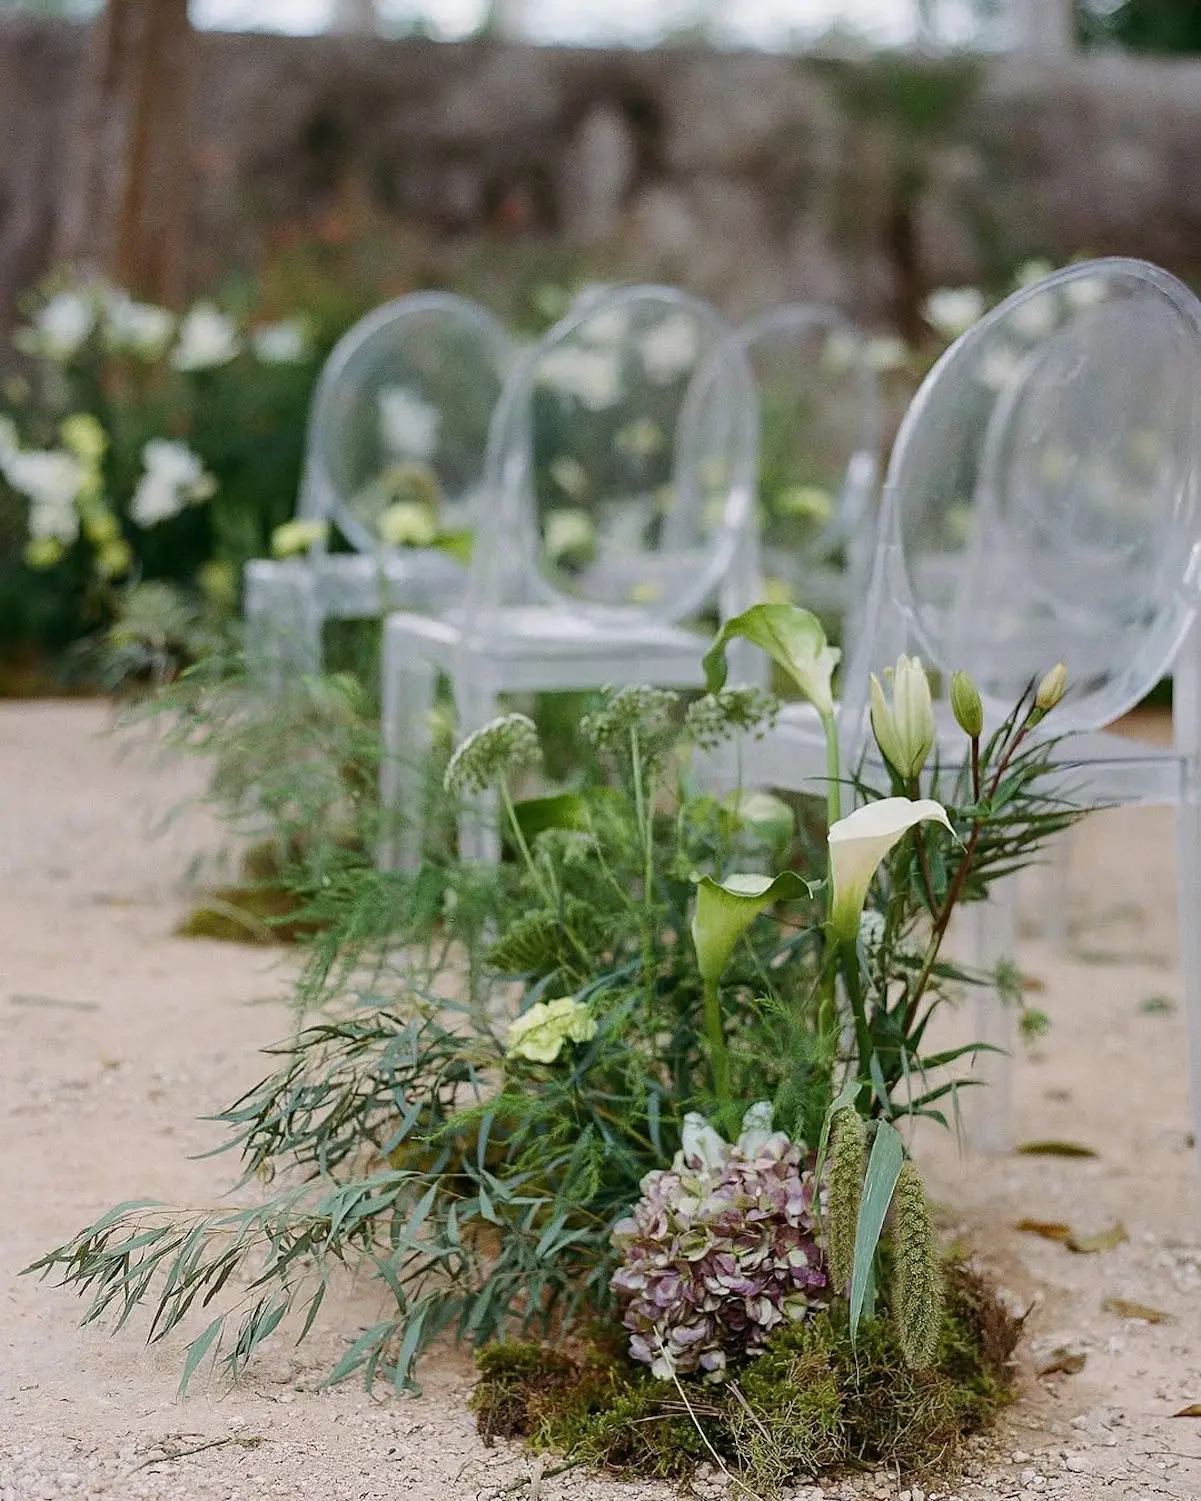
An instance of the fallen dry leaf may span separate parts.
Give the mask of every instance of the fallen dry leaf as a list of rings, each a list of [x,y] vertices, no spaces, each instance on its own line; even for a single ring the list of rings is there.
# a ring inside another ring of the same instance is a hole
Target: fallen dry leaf
[[[1023,1219],[1016,1224],[1015,1229],[1020,1232],[1037,1235],[1045,1239],[1060,1242],[1066,1242],[1072,1233],[1070,1227],[1062,1222],[1043,1221],[1034,1219]]]
[[[1141,1320],[1150,1324],[1158,1324],[1171,1321],[1171,1315],[1152,1307],[1118,1298],[1106,1298],[1101,1305],[1105,1311],[1111,1312],[1122,1318]]]
[[[1175,1418],[1201,1418],[1201,1403],[1192,1403],[1172,1415]]]
[[[1080,1254],[1090,1254],[1112,1250],[1129,1238],[1125,1226],[1120,1222],[1116,1222],[1111,1228],[1089,1235],[1083,1235],[1073,1230],[1064,1242],[1070,1251]]]
[[[1016,1148],[1017,1153],[1023,1155],[1042,1155],[1069,1158],[1095,1158],[1098,1154],[1093,1148],[1081,1144],[1066,1141],[1048,1140],[1024,1143]]]
[[[1071,1350],[1065,1347],[1059,1347],[1049,1353],[1037,1366],[1037,1375],[1042,1376],[1060,1373],[1074,1375],[1083,1370],[1086,1363],[1086,1356],[1082,1353]]]

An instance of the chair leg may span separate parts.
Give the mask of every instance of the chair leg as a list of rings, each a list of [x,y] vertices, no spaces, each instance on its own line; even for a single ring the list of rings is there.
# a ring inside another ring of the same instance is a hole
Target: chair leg
[[[1041,892],[1041,919],[1042,935],[1046,941],[1061,951],[1067,948],[1070,935],[1071,859],[1073,830],[1069,829],[1061,833],[1051,842],[1045,863],[1039,869]]]
[[[974,1040],[996,1050],[978,1053],[973,1064],[974,1084],[967,1112],[971,1145],[983,1155],[1000,1155],[1012,1148],[1012,1068],[1017,1029],[1014,1009],[994,985],[986,983],[976,988],[974,1010]],[[1018,891],[1015,877],[1000,883],[987,901],[974,904],[966,909],[974,925],[974,961],[979,970],[992,972],[1001,960],[1017,960]]]
[[[380,834],[376,866],[382,871],[416,872],[420,868],[424,830],[425,761],[429,746],[429,715],[434,699],[436,671],[431,661],[413,655],[409,639],[395,645],[385,631],[381,672],[381,718],[383,749],[380,771]]]
[[[313,570],[301,563],[282,565],[276,562],[257,561],[247,564],[245,575],[246,656],[252,673],[273,695],[280,692],[289,678],[319,673],[322,665],[322,618]]]
[[[501,850],[497,794],[491,790],[464,797],[459,822],[459,853],[463,860],[494,866],[500,864]],[[498,715],[499,695],[495,687],[473,678],[456,675],[453,686],[457,721],[457,734],[459,741],[488,723]]]
[[[1192,1109],[1194,1139],[1201,1168],[1201,804],[1195,792],[1177,808],[1178,860],[1178,890],[1182,992],[1188,1033],[1189,1078]]]

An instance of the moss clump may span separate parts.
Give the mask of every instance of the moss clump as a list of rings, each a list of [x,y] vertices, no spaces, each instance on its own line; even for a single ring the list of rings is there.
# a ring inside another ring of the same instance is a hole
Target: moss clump
[[[683,1479],[714,1452],[752,1486],[768,1491],[818,1473],[868,1465],[919,1472],[949,1461],[964,1437],[986,1425],[1012,1394],[1011,1357],[1022,1329],[982,1278],[959,1262],[944,1268],[945,1321],[936,1359],[928,1369],[911,1369],[892,1320],[885,1315],[863,1326],[853,1348],[843,1305],[809,1323],[787,1327],[724,1385],[710,1386],[689,1377],[679,1385],[654,1379],[612,1345],[594,1345],[577,1358],[532,1342],[496,1344],[478,1354],[481,1379],[473,1401],[484,1437],[523,1437],[537,1450],[553,1450],[629,1477]]]
[[[304,869],[305,849],[299,837],[293,837],[282,851],[274,841],[252,846],[242,858],[239,882],[212,891],[176,926],[176,936],[255,945],[294,944],[316,935],[325,925],[305,915],[309,900],[295,877]],[[358,848],[351,840],[339,840],[336,845],[345,852]]]

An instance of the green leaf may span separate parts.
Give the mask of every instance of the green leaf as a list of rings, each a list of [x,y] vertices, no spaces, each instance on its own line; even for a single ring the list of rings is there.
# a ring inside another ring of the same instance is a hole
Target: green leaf
[[[896,1184],[905,1160],[903,1142],[898,1132],[887,1121],[880,1121],[869,1158],[857,1225],[851,1290],[850,1331],[854,1341],[863,1311],[873,1261]]]
[[[225,1315],[220,1315],[210,1323],[204,1331],[188,1345],[186,1359],[177,1393],[178,1398],[186,1395],[187,1386],[198,1365],[220,1334],[225,1322]]]
[[[775,851],[792,839],[795,829],[795,820],[792,808],[780,798],[766,792],[741,790],[732,793],[722,801],[722,810],[734,830],[743,829]]]
[[[1071,1232],[1064,1242],[1069,1250],[1078,1254],[1093,1254],[1112,1250],[1129,1239],[1127,1230],[1121,1222],[1117,1222],[1111,1228],[1089,1235]]]
[[[430,545],[434,548],[442,551],[460,563],[467,565],[471,562],[474,543],[474,533],[469,529],[460,529],[439,534]]]
[[[585,831],[591,827],[586,799],[577,794],[564,793],[555,795],[522,800],[513,806],[524,839],[531,841],[539,834],[549,829]]]
[[[1067,1158],[1095,1158],[1098,1154],[1093,1148],[1075,1142],[1055,1140],[1042,1140],[1023,1143],[1015,1149],[1019,1155],[1051,1156]]]
[[[829,647],[821,621],[812,612],[790,605],[761,603],[727,621],[703,659],[708,691],[715,694],[724,686],[727,676],[726,647],[732,639],[741,638],[759,647],[788,674],[804,696],[823,714],[831,714],[833,707],[831,680],[841,655],[838,649]]]
[[[738,940],[758,915],[780,900],[796,900],[813,893],[814,886],[791,871],[785,871],[773,878],[757,874],[733,874],[720,884],[707,875],[697,880],[697,899],[692,925],[692,935],[702,978],[706,983],[717,983]]]

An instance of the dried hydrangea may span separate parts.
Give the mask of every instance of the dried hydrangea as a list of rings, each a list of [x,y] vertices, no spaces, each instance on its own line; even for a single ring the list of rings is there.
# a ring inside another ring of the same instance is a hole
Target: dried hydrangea
[[[465,738],[452,755],[444,776],[444,785],[447,792],[453,794],[480,792],[499,783],[502,779],[538,764],[541,758],[541,750],[535,725],[527,715],[512,713],[493,720]]]
[[[728,1364],[763,1347],[775,1328],[812,1314],[829,1300],[827,1266],[818,1239],[815,1181],[797,1146],[783,1133],[771,1131],[771,1106],[761,1103],[747,1112],[737,1144],[729,1145],[698,1115],[686,1116],[682,1147],[669,1170],[652,1172],[642,1181],[642,1197],[631,1215],[614,1226],[613,1241],[622,1261],[610,1284],[624,1308],[624,1323],[631,1333],[629,1353],[660,1378],[700,1371],[711,1381],[721,1380]]]
[[[686,732],[693,743],[703,750],[713,749],[738,733],[750,733],[757,739],[761,739],[767,730],[774,727],[780,708],[780,701],[775,695],[753,686],[732,686],[702,697],[691,704],[686,715]]]
[[[645,764],[661,760],[671,748],[677,738],[676,713],[680,697],[672,691],[643,685],[633,685],[616,690],[606,689],[606,707],[582,719],[580,728],[583,734],[599,753],[623,759],[630,755],[632,739],[636,736],[640,756]]]

